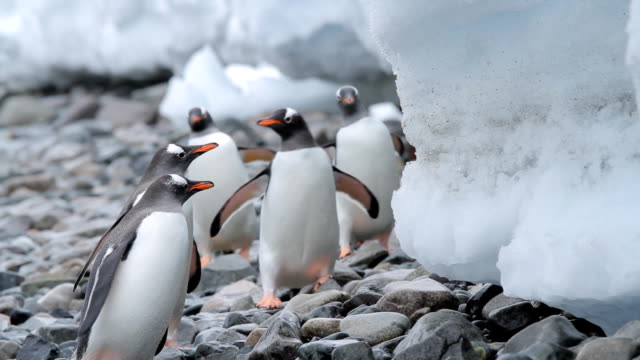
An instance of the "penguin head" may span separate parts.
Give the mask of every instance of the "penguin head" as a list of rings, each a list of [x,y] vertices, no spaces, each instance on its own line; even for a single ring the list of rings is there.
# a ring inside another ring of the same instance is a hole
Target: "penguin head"
[[[190,127],[193,132],[200,132],[215,125],[213,120],[211,116],[207,110],[202,107],[195,107],[190,110],[188,114],[188,122]]]
[[[338,105],[344,113],[350,114],[356,111],[358,106],[359,106],[358,91],[355,87],[350,85],[347,85],[342,87],[337,90],[336,94]]]
[[[190,180],[180,175],[174,174],[168,174],[170,175],[165,175],[159,178],[150,186],[149,191],[154,187],[168,196],[173,198],[183,203],[193,195],[201,191],[215,187],[212,181],[196,181]]]
[[[160,172],[164,174],[175,172],[181,173],[185,171],[191,162],[200,156],[218,147],[218,143],[209,143],[202,145],[190,146],[174,144],[169,144],[156,152],[149,165],[148,169],[156,173]]]
[[[284,139],[299,131],[308,131],[306,123],[301,115],[296,110],[289,108],[285,108],[274,111],[271,115],[266,118],[259,120],[257,124],[264,127],[268,127],[277,132]]]

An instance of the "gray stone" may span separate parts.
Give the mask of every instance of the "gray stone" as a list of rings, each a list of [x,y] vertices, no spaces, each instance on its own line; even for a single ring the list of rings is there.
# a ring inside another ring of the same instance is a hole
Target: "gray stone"
[[[525,328],[512,337],[506,344],[504,348],[504,353],[517,353],[536,343],[545,342],[553,343],[565,347],[569,347],[577,344],[584,340],[586,336],[578,331],[565,317],[559,315],[555,315],[544,319]]]
[[[7,295],[5,296],[1,296],[0,299],[0,314],[3,314],[8,315],[14,310],[20,307],[21,303],[20,298],[11,295]]]
[[[229,308],[237,301],[245,296],[250,295],[254,301],[259,301],[262,296],[262,292],[261,288],[251,281],[245,280],[239,280],[218,290],[215,295],[208,299],[206,303],[202,306],[201,312],[208,312],[221,307],[225,307]]]
[[[221,313],[200,313],[190,318],[195,322],[196,328],[200,331],[213,328],[222,328],[227,314]]]
[[[383,342],[378,344],[373,347],[374,351],[376,349],[380,349],[388,353],[392,354],[395,349],[399,344],[406,336],[407,335],[403,335]]]
[[[229,344],[216,341],[203,343],[198,345],[196,349],[196,355],[197,359],[208,360],[233,360],[238,352],[238,347]]]
[[[260,325],[253,323],[248,323],[246,324],[241,324],[235,325],[229,328],[229,329],[237,332],[244,335],[248,335]]]
[[[116,128],[121,127],[129,127],[138,123],[150,123],[155,119],[156,111],[154,107],[146,103],[114,97],[105,97],[99,110],[96,115],[96,119],[100,121],[106,121]]]
[[[308,343],[301,346],[298,350],[298,356],[303,360],[329,360],[333,359],[350,360],[373,360],[374,358],[370,347],[367,343],[357,339],[323,340]]]
[[[192,344],[196,335],[198,331],[194,321],[192,319],[185,317],[181,317],[180,324],[176,336],[176,341],[178,346],[186,346]]]
[[[79,91],[73,91],[71,98],[71,102],[69,106],[62,111],[58,120],[62,124],[66,124],[74,121],[93,118],[96,114],[99,107],[97,95]]]
[[[220,328],[212,328],[202,331],[197,334],[193,343],[196,345],[202,343],[206,342],[215,341],[231,344],[239,340],[245,341],[247,336],[240,334],[233,330]]]
[[[613,336],[617,338],[628,338],[633,339],[640,342],[640,320],[631,320],[621,327]]]
[[[359,274],[350,267],[345,264],[337,261],[334,268],[333,279],[336,280],[339,284],[343,285],[351,281],[356,280],[360,280],[363,278]]]
[[[246,295],[235,300],[230,307],[230,311],[241,311],[248,310],[252,309],[256,307],[256,303],[253,300],[252,296],[248,295]]]
[[[340,331],[340,325],[341,321],[340,319],[326,318],[314,318],[305,322],[301,329],[301,335],[307,338],[318,337],[322,338],[332,334]]]
[[[512,332],[517,331],[536,321],[536,317],[535,310],[530,302],[525,301],[496,309],[490,312],[487,318],[490,325],[497,327],[507,332]]]
[[[382,290],[376,283],[365,284],[365,285],[358,288],[353,296],[343,304],[343,308],[346,313],[356,308],[361,305],[375,305],[382,296]]]
[[[352,294],[355,294],[360,287],[368,286],[366,285],[370,284],[375,284],[381,288],[384,288],[387,284],[398,281],[404,280],[404,278],[412,272],[412,270],[406,269],[399,269],[397,270],[393,270],[369,276],[362,280],[358,281],[352,281],[343,287],[343,290]]]
[[[75,282],[75,278],[70,277],[65,274],[57,274],[46,274],[35,276],[30,277],[25,280],[20,286],[22,291],[28,296],[34,296],[39,290],[43,288],[47,288],[51,289],[55,287],[60,284],[67,283],[73,284]]]
[[[369,314],[374,313],[382,311],[374,306],[362,305],[361,305],[356,308],[350,311],[349,311],[347,315]]]
[[[265,327],[259,327],[255,329],[249,334],[247,339],[245,343],[248,346],[255,346],[257,343],[262,337],[267,330],[267,328]]]
[[[0,291],[14,287],[20,285],[24,281],[24,277],[17,273],[8,271],[0,271]]]
[[[186,358],[185,354],[181,351],[175,348],[171,347],[164,347],[160,353],[154,357],[154,360],[182,360],[186,359]]]
[[[640,348],[640,344],[628,338],[598,338],[587,343],[579,352],[576,359],[579,360],[598,360],[602,359],[613,360],[627,360],[632,358],[637,355]]]
[[[202,269],[201,286],[202,289],[217,289],[222,286],[227,285],[252,275],[257,275],[256,271],[246,259],[239,255],[235,254],[230,254],[217,257],[208,265]]]
[[[400,360],[419,359],[417,358],[428,360],[452,359],[479,360],[479,358],[470,342],[465,336],[466,330],[459,324],[449,320],[430,333],[424,340],[405,348],[400,348],[401,343],[394,352],[395,356],[394,359]]]
[[[52,317],[47,314],[40,313],[35,315],[31,317],[25,322],[18,327],[29,330],[35,330],[44,326],[52,325],[58,320]]]
[[[16,95],[8,98],[3,101],[0,107],[0,126],[12,126],[46,122],[53,119],[57,113],[57,109],[55,105],[43,98],[29,95]]]
[[[488,318],[491,311],[511,305],[520,303],[525,300],[519,298],[509,297],[501,293],[500,293],[487,302],[482,309],[481,313],[484,318]]]
[[[13,341],[5,340],[0,340],[0,359],[14,359],[20,349],[20,345],[17,343]]]
[[[26,339],[17,355],[16,360],[32,360],[36,359],[41,360],[53,360],[58,358],[60,354],[58,347],[54,344],[37,335],[29,334]]]
[[[39,174],[18,176],[14,176],[4,182],[4,186],[6,190],[6,192],[10,194],[22,188],[31,190],[35,192],[43,192],[55,188],[56,184],[55,178],[49,174],[45,173]]]
[[[38,304],[48,311],[51,311],[55,309],[59,309],[68,310],[71,302],[74,296],[73,289],[73,284],[69,283],[64,283],[56,286],[52,289],[48,291],[45,295],[38,300]]]
[[[342,304],[339,302],[332,302],[327,304],[326,304],[316,308],[307,313],[302,317],[304,322],[314,318],[335,318],[339,317],[342,313]]]
[[[401,314],[390,312],[377,312],[379,313],[352,315],[348,316],[341,321],[340,327],[340,331],[347,333],[351,336],[361,338],[371,345],[375,345],[382,342],[402,335],[411,327],[410,320],[405,316]]]
[[[350,298],[350,295],[344,292],[336,290],[328,290],[323,292],[312,294],[301,294],[296,296],[290,300],[284,309],[295,313],[299,315],[303,315],[318,307],[334,301],[344,302]]]
[[[296,358],[298,348],[302,345],[300,338],[300,326],[298,316],[294,313],[290,311],[284,310],[281,314],[266,331],[257,343],[249,355],[248,359],[251,360],[276,358],[286,360],[292,360]]]
[[[424,266],[420,265],[418,267],[413,270],[411,270],[409,274],[407,274],[403,280],[411,281],[421,277],[428,276],[431,274]]]
[[[52,342],[56,344],[60,344],[64,342],[76,339],[78,330],[78,325],[70,324],[56,324],[52,324],[41,327],[36,330],[36,334],[40,336],[44,339],[48,341]]]
[[[534,359],[539,360],[571,360],[575,359],[576,355],[573,351],[553,343],[542,342],[544,343],[537,343],[532,345],[523,351],[518,354],[520,354],[529,356]]]
[[[410,347],[420,343],[429,337],[441,326],[446,323],[452,323],[457,325],[462,331],[462,336],[472,342],[479,342],[484,341],[482,333],[478,328],[473,325],[459,312],[451,310],[440,310],[440,311],[428,313],[419,319],[396,348],[394,352],[400,352]]]
[[[365,265],[371,267],[373,267],[386,257],[388,256],[388,253],[384,247],[377,240],[367,241],[356,251],[352,255],[338,261],[351,267],[355,267]]]
[[[385,294],[377,303],[376,307],[383,311],[398,312],[410,317],[416,310],[426,307],[432,308],[432,310],[457,308],[458,304],[457,299],[448,288],[437,282],[429,278],[425,278],[408,282],[403,281],[389,284],[384,288]]]
[[[485,284],[472,291],[472,297],[467,301],[466,312],[471,315],[476,316],[480,316],[485,305],[492,299],[503,292],[503,290],[501,286],[493,284]]]

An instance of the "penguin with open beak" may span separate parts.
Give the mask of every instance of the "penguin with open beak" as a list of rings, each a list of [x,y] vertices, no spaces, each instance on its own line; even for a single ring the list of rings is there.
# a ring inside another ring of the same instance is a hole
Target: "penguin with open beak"
[[[274,294],[279,287],[300,287],[315,282],[317,286],[330,278],[337,257],[338,237],[338,225],[335,195],[336,191],[345,191],[365,208],[370,216],[375,218],[378,214],[378,203],[371,191],[355,178],[333,167],[327,153],[316,144],[302,116],[295,110],[287,108],[275,111],[270,117],[258,121],[258,125],[270,128],[282,138],[281,147],[268,167],[237,191],[225,204],[216,217],[212,228],[217,231],[235,209],[242,205],[242,199],[246,198],[246,192],[253,192],[255,183],[263,176],[269,176],[260,217],[260,238],[259,259],[261,280],[264,293],[263,299],[256,305],[265,308],[276,308],[281,306],[281,302]]]
[[[81,315],[76,357],[82,360],[105,359],[150,359],[161,350],[165,342],[169,322],[176,305],[183,297],[188,285],[189,261],[192,255],[192,243],[182,205],[190,196],[214,186],[211,181],[192,181],[176,174],[160,176],[151,183],[135,205],[118,218],[100,241],[93,257],[94,262]]]

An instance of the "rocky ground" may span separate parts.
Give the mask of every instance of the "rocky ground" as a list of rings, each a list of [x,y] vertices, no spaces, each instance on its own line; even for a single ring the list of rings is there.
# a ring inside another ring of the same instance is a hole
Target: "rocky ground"
[[[334,277],[313,294],[309,288],[280,290],[279,296],[286,301],[283,310],[261,310],[254,307],[261,296],[255,243],[248,261],[235,254],[221,256],[204,269],[200,288],[187,296],[177,348],[166,347],[155,359],[501,359],[631,359],[640,355],[640,321],[633,321],[608,338],[597,326],[539,302],[507,297],[499,286],[450,280],[429,271],[397,249],[390,254],[375,241],[368,241],[350,257],[337,263]],[[142,89],[112,89],[98,92],[76,89],[67,94],[10,96],[0,104],[0,154],[4,159],[0,168],[0,278],[0,359],[66,359],[72,356],[85,287],[74,293],[71,285],[100,235],[108,228],[155,150],[185,135],[157,115],[157,106],[167,86],[161,84]],[[250,120],[222,125],[242,145],[273,142],[276,138],[251,129]],[[319,113],[308,116],[315,134],[335,126],[334,118]]]

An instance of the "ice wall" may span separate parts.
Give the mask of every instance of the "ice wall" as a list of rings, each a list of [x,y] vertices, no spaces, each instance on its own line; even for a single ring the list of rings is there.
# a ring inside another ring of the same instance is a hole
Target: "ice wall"
[[[297,77],[321,77],[343,81],[375,78],[388,71],[388,66],[379,55],[367,29],[366,19],[358,3],[348,0],[334,0],[329,7],[323,0],[297,1],[293,0],[78,0],[2,0],[0,11],[0,87],[17,90],[53,83],[61,84],[86,75],[141,79],[151,76],[160,70],[181,67],[191,54],[206,43],[213,46],[224,63],[238,63],[255,64],[266,62],[273,64],[287,75]]]
[[[502,282],[508,295],[540,299],[590,319],[611,332],[627,319],[640,317],[640,263],[635,259],[640,250],[640,181],[640,131],[631,74],[637,73],[635,22],[640,6],[636,0],[632,7],[628,61],[632,72],[625,65],[629,0],[556,1],[530,0],[439,0],[396,3],[374,0],[362,2],[370,18],[372,31],[396,73],[407,136],[417,148],[418,160],[405,168],[400,189],[394,194],[393,205],[397,221],[396,231],[403,248],[432,270],[456,279]]]

